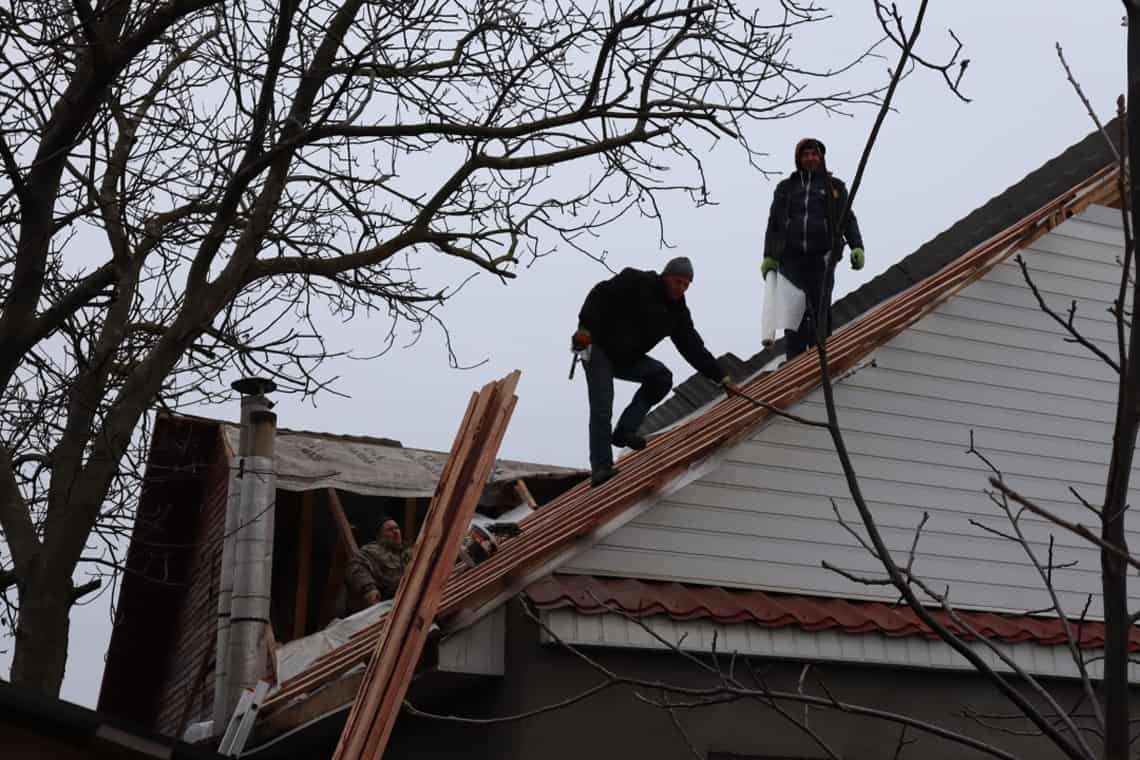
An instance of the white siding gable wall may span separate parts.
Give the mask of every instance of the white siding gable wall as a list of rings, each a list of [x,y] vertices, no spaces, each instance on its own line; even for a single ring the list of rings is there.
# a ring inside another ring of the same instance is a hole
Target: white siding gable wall
[[[864,368],[837,386],[839,413],[863,488],[889,545],[904,560],[924,511],[931,515],[918,546],[915,570],[940,592],[949,586],[951,602],[961,607],[1016,612],[1045,609],[1050,604],[1041,579],[1020,548],[971,524],[971,519],[1009,532],[1008,522],[984,492],[990,472],[967,451],[972,429],[977,447],[1003,472],[1008,485],[1068,520],[1091,524],[1096,519],[1067,492],[1071,485],[1093,504],[1102,499],[1116,395],[1114,372],[1080,346],[1064,342],[1063,330],[1039,310],[1014,261],[1010,259],[875,352],[876,367]],[[850,598],[895,599],[888,588],[860,584],[820,567],[823,560],[857,573],[882,575],[881,568],[837,522],[830,500],[863,533],[827,433],[776,418],[728,453],[721,465],[653,507],[569,563],[562,571],[657,579]],[[1114,325],[1106,310],[1118,287],[1116,259],[1123,250],[1118,211],[1096,206],[1055,229],[1023,253],[1036,282],[1052,307],[1063,313],[1073,298],[1078,300],[1077,326],[1112,355],[1115,343]],[[1068,614],[1078,616],[1091,594],[1090,616],[1100,615],[1098,554],[1080,539],[1029,514],[1021,524],[1044,563],[1050,534],[1055,537],[1054,563],[1078,562],[1075,567],[1053,571],[1054,582]],[[794,408],[795,413],[823,419],[822,393],[817,390]],[[1134,599],[1140,602],[1140,584],[1132,583]],[[1129,544],[1140,546],[1135,530]]]

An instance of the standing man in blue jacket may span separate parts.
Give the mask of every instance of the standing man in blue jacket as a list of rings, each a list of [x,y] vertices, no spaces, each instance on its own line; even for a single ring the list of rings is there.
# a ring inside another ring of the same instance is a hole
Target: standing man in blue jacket
[[[848,194],[845,184],[827,171],[824,158],[826,150],[822,141],[807,137],[798,143],[795,150],[796,171],[777,185],[770,210],[761,269],[763,278],[775,269],[806,295],[804,314],[797,329],[785,331],[786,355],[789,360],[816,344],[816,311],[822,291],[830,293],[831,283],[825,283],[832,240],[830,219],[837,218],[847,204]],[[864,266],[863,243],[854,211],[850,209],[842,223],[842,237],[851,249],[850,261],[853,269],[858,270]],[[825,335],[830,332],[830,304],[824,304]],[[842,257],[841,245],[834,255]]]
[[[578,352],[590,347],[589,359],[584,363],[590,404],[589,437],[592,486],[598,486],[615,474],[611,445],[639,450],[646,446],[646,439],[637,432],[650,409],[667,395],[672,387],[672,374],[666,366],[646,354],[664,338],[669,336],[680,353],[698,372],[729,390],[734,389],[695,329],[684,295],[693,280],[693,267],[688,258],[678,257],[669,261],[661,273],[627,268],[614,277],[593,286],[580,310],[578,330],[572,335],[572,348]],[[614,378],[641,383],[639,388],[611,431]]]

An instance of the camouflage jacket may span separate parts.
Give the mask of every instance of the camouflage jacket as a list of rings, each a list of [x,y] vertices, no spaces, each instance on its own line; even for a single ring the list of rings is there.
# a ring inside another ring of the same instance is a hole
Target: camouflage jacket
[[[351,590],[362,598],[373,589],[379,590],[382,599],[389,599],[395,596],[402,574],[412,555],[412,546],[396,547],[374,542],[360,547],[355,556],[349,561],[346,572],[346,582]]]

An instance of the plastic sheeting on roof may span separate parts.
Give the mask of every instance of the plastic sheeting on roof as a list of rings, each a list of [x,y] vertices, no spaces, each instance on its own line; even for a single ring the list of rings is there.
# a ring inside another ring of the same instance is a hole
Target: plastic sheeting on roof
[[[361,610],[345,618],[336,620],[323,630],[305,637],[282,644],[275,652],[275,663],[277,682],[281,683],[301,673],[321,656],[349,642],[353,635],[379,620],[392,606],[393,600],[389,599]]]
[[[304,491],[331,487],[362,495],[397,497],[431,497],[447,459],[447,453],[414,449],[362,439],[282,430],[278,432],[275,444],[275,459],[277,467],[277,488],[288,491]],[[518,479],[546,475],[572,475],[580,471],[569,468],[524,463],[498,459],[489,482],[511,482]],[[226,423],[222,428],[231,452],[238,451],[240,427]]]

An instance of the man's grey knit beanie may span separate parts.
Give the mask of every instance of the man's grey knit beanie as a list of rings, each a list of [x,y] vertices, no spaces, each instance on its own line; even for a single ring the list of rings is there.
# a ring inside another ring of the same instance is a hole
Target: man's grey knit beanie
[[[691,281],[693,280],[693,267],[691,261],[686,257],[677,257],[672,259],[667,263],[662,271],[662,276],[673,275],[684,277]]]

